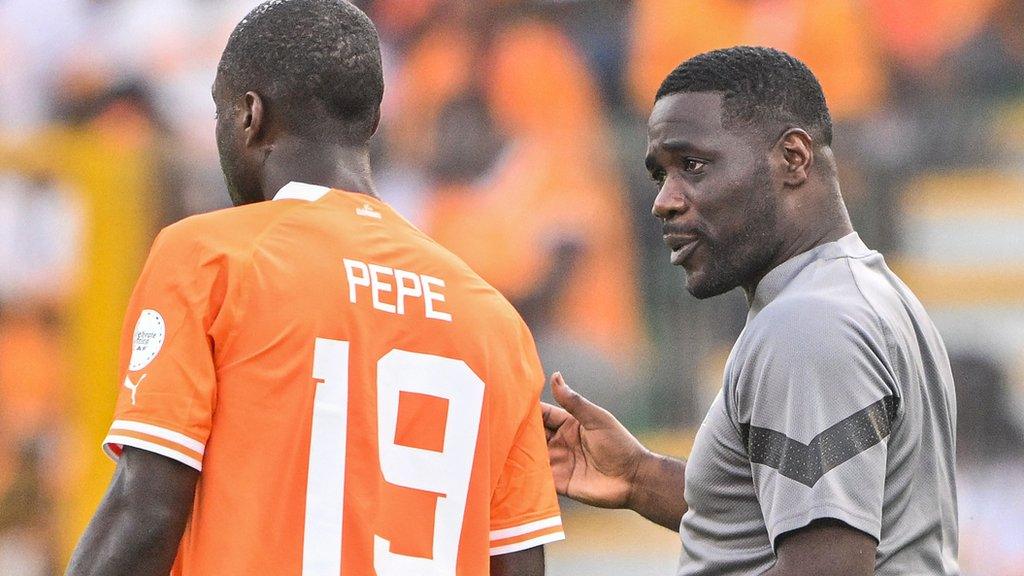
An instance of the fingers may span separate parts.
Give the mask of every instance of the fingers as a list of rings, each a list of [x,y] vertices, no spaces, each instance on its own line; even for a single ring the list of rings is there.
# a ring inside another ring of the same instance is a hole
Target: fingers
[[[555,431],[567,421],[573,417],[567,411],[562,408],[545,402],[541,402],[542,417],[544,426],[547,430]]]
[[[571,416],[576,418],[584,428],[594,428],[603,426],[611,416],[607,411],[591,402],[568,386],[559,372],[555,372],[551,378],[552,393],[555,399]]]
[[[550,442],[564,423],[573,418],[563,409],[541,401],[542,417],[545,433],[546,441]]]

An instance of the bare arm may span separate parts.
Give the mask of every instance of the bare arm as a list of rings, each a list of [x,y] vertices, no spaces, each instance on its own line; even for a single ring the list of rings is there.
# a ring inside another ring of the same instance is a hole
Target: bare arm
[[[538,546],[522,551],[490,557],[490,575],[495,576],[544,576],[545,571],[543,546]]]
[[[681,519],[687,508],[683,492],[686,465],[684,461],[655,454],[645,448],[609,413],[569,388],[557,372],[551,379],[553,395],[562,408],[544,403],[543,414],[556,489],[561,494],[590,505],[607,508],[630,508],[655,523],[672,530],[678,530]]]
[[[826,519],[813,522],[806,527],[779,536],[778,540],[776,565],[761,576],[870,576],[874,574],[877,544],[873,538],[836,520]]]
[[[157,454],[126,446],[117,466],[111,485],[76,549],[67,572],[67,576],[166,576],[171,570],[184,529],[192,509],[196,484],[199,472],[186,465]]]
[[[686,461],[652,453],[648,453],[648,457],[642,462],[632,483],[631,498],[626,506],[654,523],[674,531],[679,531],[681,520],[688,507],[683,495]]]

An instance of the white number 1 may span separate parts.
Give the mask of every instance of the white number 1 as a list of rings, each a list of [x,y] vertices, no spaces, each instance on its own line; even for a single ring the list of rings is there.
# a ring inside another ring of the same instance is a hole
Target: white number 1
[[[392,349],[377,362],[377,402],[379,459],[384,480],[396,485],[440,494],[435,511],[432,558],[406,556],[391,552],[389,540],[374,535],[374,565],[377,576],[402,576],[413,574],[436,576],[454,576],[483,402],[484,383],[462,360]],[[314,350],[313,377],[321,381],[315,393],[307,486],[303,552],[303,576],[341,576],[342,524],[346,451],[349,342],[317,338]],[[400,392],[412,392],[448,400],[448,410],[442,452],[395,444]]]

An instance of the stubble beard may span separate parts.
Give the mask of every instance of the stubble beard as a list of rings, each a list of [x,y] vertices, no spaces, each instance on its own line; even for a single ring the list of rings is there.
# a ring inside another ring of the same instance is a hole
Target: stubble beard
[[[701,240],[707,255],[707,263],[699,281],[693,275],[688,273],[686,285],[688,292],[697,299],[705,299],[725,293],[743,285],[763,272],[773,259],[777,244],[777,216],[775,199],[771,187],[770,170],[765,162],[755,173],[750,186],[752,198],[746,210],[750,214],[740,232],[726,243],[705,235]]]

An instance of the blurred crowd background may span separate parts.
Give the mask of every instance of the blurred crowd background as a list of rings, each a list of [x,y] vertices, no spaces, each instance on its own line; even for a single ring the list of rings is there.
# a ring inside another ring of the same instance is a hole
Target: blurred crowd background
[[[535,332],[543,361],[663,450],[682,455],[720,382],[725,357],[745,318],[745,301],[738,292],[698,303],[684,291],[682,270],[671,267],[650,207],[656,192],[643,167],[646,117],[661,79],[680,61],[705,50],[739,44],[770,45],[799,56],[820,77],[833,114],[843,192],[859,232],[915,290],[944,334],[958,385],[961,551],[965,575],[1024,575],[1024,433],[1024,0],[367,0],[359,2],[379,26],[386,68],[386,98],[373,158],[380,195],[436,239],[460,255],[516,305]],[[230,205],[217,160],[210,89],[226,36],[256,0],[0,0],[0,575],[57,575],[109,481],[112,466],[99,450],[117,392],[116,349],[127,298],[156,230],[185,216]],[[566,506],[568,541],[549,547],[550,571],[554,574],[670,574],[679,550],[675,535],[628,515]]]

